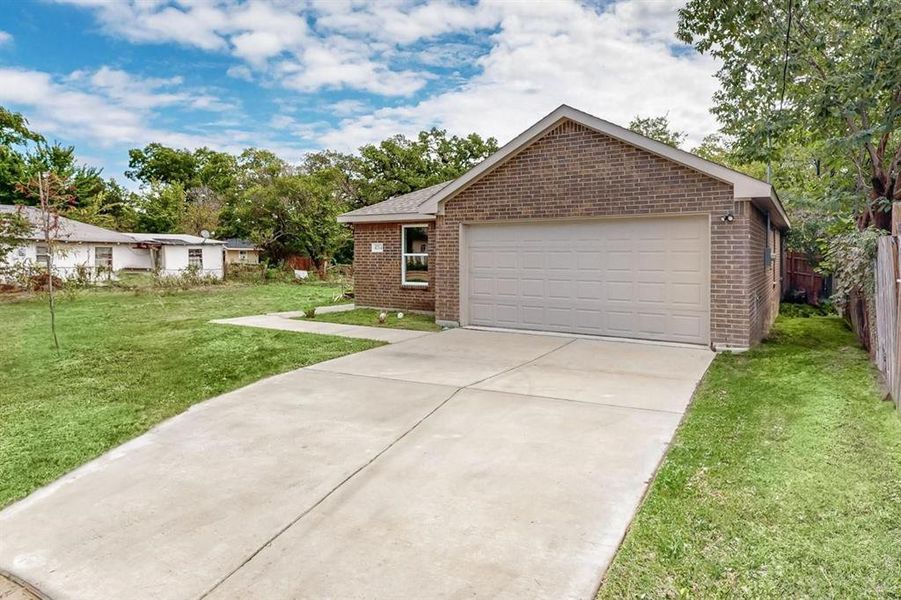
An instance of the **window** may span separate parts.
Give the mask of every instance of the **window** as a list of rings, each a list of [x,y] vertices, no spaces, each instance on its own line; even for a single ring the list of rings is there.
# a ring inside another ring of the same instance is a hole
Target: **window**
[[[249,262],[248,261],[248,252],[245,250],[239,250],[238,253],[238,262],[243,263]]]
[[[49,267],[50,258],[49,253],[49,248],[47,244],[36,244],[36,263],[45,265],[45,266]]]
[[[202,249],[198,248],[192,248],[188,250],[188,266],[193,268],[202,269],[203,265]]]
[[[405,225],[402,229],[402,285],[424,287],[429,285],[428,260],[428,227],[424,225]]]
[[[103,247],[99,246],[95,248],[95,267],[97,271],[112,271],[112,247]]]

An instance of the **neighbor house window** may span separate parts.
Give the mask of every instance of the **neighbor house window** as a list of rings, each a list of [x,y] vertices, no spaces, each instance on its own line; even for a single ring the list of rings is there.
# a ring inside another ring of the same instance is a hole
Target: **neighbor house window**
[[[48,244],[36,244],[36,263],[45,265],[49,267],[50,257]]]
[[[95,247],[95,268],[99,271],[111,271],[113,262],[112,255],[112,247],[99,247]]]
[[[246,263],[248,260],[248,252],[245,250],[239,250],[238,254],[238,258],[240,263]]]
[[[405,225],[402,229],[402,285],[417,286],[428,286],[429,282],[428,263],[428,227],[424,225]]]
[[[188,249],[188,266],[193,267],[198,269],[202,269],[203,267],[202,249]]]

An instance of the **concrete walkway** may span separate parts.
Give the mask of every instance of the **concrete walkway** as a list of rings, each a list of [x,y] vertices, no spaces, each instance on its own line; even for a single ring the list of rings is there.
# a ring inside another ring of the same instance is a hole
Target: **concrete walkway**
[[[271,378],[201,403],[0,512],[0,566],[55,599],[346,598],[591,598],[677,426],[694,387],[714,356],[707,350],[486,331],[450,330],[350,355]]]
[[[367,339],[391,343],[395,343],[409,340],[432,334],[432,332],[417,331],[387,328],[351,325],[311,320],[299,320],[303,315],[303,311],[284,312],[234,318],[213,320],[212,323],[253,327],[354,338]],[[317,314],[348,311],[354,308],[353,304],[321,307],[317,309]]]

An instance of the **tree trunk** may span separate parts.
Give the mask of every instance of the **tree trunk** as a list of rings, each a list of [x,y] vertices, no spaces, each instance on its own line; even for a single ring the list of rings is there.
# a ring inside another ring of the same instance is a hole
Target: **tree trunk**
[[[867,301],[864,294],[861,290],[856,290],[850,294],[847,310],[847,317],[853,330],[862,346],[869,352],[871,349],[869,319],[869,313],[867,309]]]

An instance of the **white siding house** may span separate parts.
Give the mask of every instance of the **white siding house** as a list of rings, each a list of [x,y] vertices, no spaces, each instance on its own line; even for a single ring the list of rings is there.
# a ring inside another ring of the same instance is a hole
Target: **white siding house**
[[[224,242],[185,234],[142,234],[134,233],[130,235],[143,245],[148,247],[148,252],[153,252],[157,261],[158,272],[165,275],[177,275],[193,269],[199,274],[219,278],[223,278],[223,248]]]
[[[187,271],[189,264],[195,264],[198,274],[221,278],[223,274],[223,242],[189,235],[173,234],[143,234],[118,232],[66,218],[60,216],[58,232],[54,236],[54,274],[63,279],[85,276],[95,280],[114,277],[122,270],[157,272],[166,275],[177,275]],[[14,249],[7,259],[11,265],[37,269],[46,266],[48,248],[38,227],[41,221],[40,211],[33,207],[0,205],[0,212],[19,212],[32,223],[33,229],[25,242]]]

